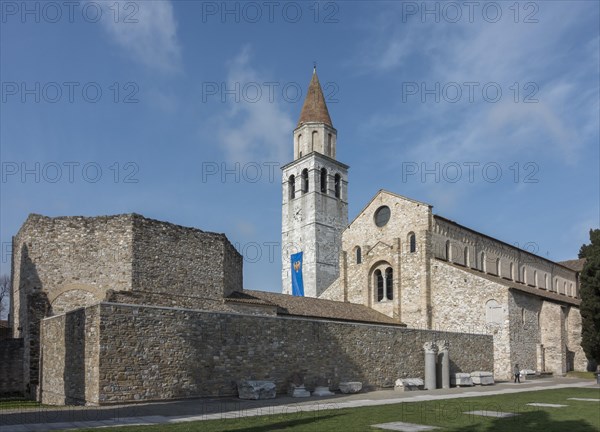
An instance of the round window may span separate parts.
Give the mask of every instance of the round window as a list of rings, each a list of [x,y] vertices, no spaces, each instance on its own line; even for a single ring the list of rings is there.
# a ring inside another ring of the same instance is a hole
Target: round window
[[[375,223],[378,227],[382,227],[386,225],[390,218],[391,212],[389,207],[387,206],[380,206],[376,211],[374,217]]]

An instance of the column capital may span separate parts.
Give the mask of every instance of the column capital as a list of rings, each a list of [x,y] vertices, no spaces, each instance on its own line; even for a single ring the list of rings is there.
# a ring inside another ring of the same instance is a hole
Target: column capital
[[[437,341],[437,344],[439,351],[448,351],[449,349],[449,341],[447,340],[439,340],[441,341]]]
[[[423,349],[424,349],[426,353],[435,353],[437,350],[437,346],[435,342],[427,342],[423,345]]]

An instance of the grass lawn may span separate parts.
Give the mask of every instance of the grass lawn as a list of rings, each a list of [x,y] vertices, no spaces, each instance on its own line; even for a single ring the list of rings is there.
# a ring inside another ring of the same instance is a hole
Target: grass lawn
[[[595,373],[593,372],[572,371],[567,373],[568,378],[569,377],[594,380],[596,379]]]
[[[570,388],[569,389],[547,390],[493,396],[389,405],[371,407],[320,411],[222,420],[191,422],[169,425],[105,428],[101,430],[130,432],[155,431],[182,432],[186,431],[219,432],[228,431],[232,432],[287,431],[340,431],[341,432],[379,430],[369,427],[374,424],[398,421],[439,426],[448,431],[473,432],[477,431],[560,432],[600,432],[600,402],[580,401],[567,400],[572,397],[585,398],[600,398],[600,388]],[[463,413],[476,410],[511,412],[520,414],[510,418],[493,418]],[[525,405],[532,402],[536,402],[569,405],[561,408],[537,407]],[[98,429],[86,429],[86,431],[98,431]]]
[[[0,400],[0,411],[3,410],[19,408],[36,408],[42,406],[41,404],[35,401],[30,400],[21,398],[5,398]]]

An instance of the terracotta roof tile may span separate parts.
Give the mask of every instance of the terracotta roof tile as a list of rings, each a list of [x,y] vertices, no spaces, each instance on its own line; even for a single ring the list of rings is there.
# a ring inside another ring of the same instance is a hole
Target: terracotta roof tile
[[[303,105],[297,127],[301,126],[303,123],[314,122],[323,123],[329,126],[333,127],[332,123],[318,77],[315,69],[307,91],[306,97]]]
[[[405,325],[392,318],[376,311],[366,306],[358,304],[306,297],[298,297],[290,295],[271,292],[245,290],[242,292],[234,293],[225,300],[231,302],[238,302],[249,303],[254,301],[259,304],[268,304],[277,306],[277,311],[278,315],[287,315],[348,321],[397,325]]]
[[[558,262],[558,263],[575,271],[580,272],[583,270],[583,266],[585,265],[586,260],[587,259],[583,258],[581,259],[577,259],[562,261]]]

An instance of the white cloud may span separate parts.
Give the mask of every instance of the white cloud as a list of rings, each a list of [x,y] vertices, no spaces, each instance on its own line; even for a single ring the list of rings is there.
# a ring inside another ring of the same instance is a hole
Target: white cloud
[[[181,50],[177,36],[177,24],[175,20],[172,3],[168,1],[160,1],[131,2],[101,2],[105,16],[102,20],[105,29],[114,41],[118,45],[131,57],[145,66],[164,72],[171,72],[179,70],[181,61]],[[119,12],[118,19],[114,18],[117,3]]]
[[[355,59],[360,73],[384,75],[400,88],[403,82],[425,83],[431,89],[435,84],[479,82],[475,103],[468,103],[464,85],[461,102],[454,104],[443,100],[436,104],[432,99],[420,104],[419,96],[397,106],[397,112],[375,113],[366,128],[381,127],[397,130],[404,128],[408,119],[421,123],[427,118],[429,126],[421,130],[412,144],[412,157],[430,160],[432,156],[449,160],[494,157],[495,153],[507,158],[519,156],[525,147],[570,164],[576,163],[581,157],[581,149],[598,128],[597,109],[598,105],[597,62],[590,61],[590,53],[597,59],[598,37],[581,47],[571,47],[570,36],[581,27],[587,13],[585,9],[566,3],[539,6],[538,23],[515,23],[510,15],[498,23],[479,22],[458,24],[423,22],[417,18],[399,24],[402,10],[399,6],[396,15],[388,10],[367,30],[364,44]],[[483,100],[481,89],[485,83],[498,83],[503,93],[501,100],[495,104]],[[523,104],[523,98],[531,88],[523,88],[529,81],[538,86],[537,103]],[[515,102],[512,87],[515,81],[520,89],[519,101]]]
[[[270,100],[267,93],[268,89],[264,88],[261,96],[254,102],[241,96],[239,102],[235,102],[232,97],[226,100],[230,107],[225,117],[219,121],[217,138],[229,161],[242,163],[267,161],[274,162],[282,162],[289,159],[292,146],[290,132],[294,127],[293,121],[277,99]],[[246,46],[241,52],[230,64],[227,82],[227,89],[234,89],[237,82],[242,89],[247,83],[255,83],[260,84],[269,80],[260,78],[258,73],[250,64],[251,50]]]

